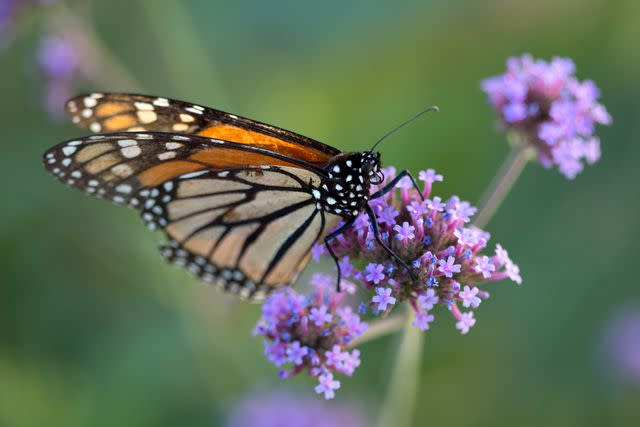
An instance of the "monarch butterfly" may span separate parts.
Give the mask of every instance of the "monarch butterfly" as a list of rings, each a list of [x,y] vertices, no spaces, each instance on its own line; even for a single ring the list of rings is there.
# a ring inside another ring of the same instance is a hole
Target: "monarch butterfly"
[[[137,209],[150,230],[162,229],[171,241],[159,249],[168,261],[186,268],[203,280],[247,299],[261,299],[272,290],[292,283],[310,258],[311,246],[322,239],[337,265],[337,259],[328,242],[349,228],[362,211],[368,215],[377,242],[411,273],[411,269],[381,240],[375,214],[367,202],[393,189],[400,179],[408,175],[417,188],[416,182],[406,169],[372,195],[370,186],[384,183],[379,154],[374,148],[388,133],[368,151],[344,153],[335,148],[295,133],[235,115],[189,103],[160,97],[128,94],[94,93],[68,100],[66,108],[74,123],[99,134],[75,139],[56,145],[44,154],[44,165],[58,180],[95,196]],[[401,127],[428,109],[393,130]],[[338,265],[338,285],[341,279]]]

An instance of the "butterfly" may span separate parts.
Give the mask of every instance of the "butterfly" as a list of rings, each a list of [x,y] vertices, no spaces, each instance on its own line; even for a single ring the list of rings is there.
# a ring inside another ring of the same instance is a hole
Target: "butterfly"
[[[362,152],[345,152],[307,137],[257,121],[191,103],[159,97],[116,93],[94,93],[69,99],[65,108],[75,124],[97,134],[63,142],[49,149],[43,156],[45,168],[60,181],[94,196],[137,209],[148,228],[163,230],[170,242],[160,247],[161,254],[170,262],[186,268],[201,279],[246,299],[259,300],[275,289],[292,284],[309,260],[312,246],[322,240],[338,267],[338,286],[341,277],[338,259],[328,242],[350,228],[360,212],[368,215],[376,242],[412,274],[408,266],[383,242],[374,212],[368,202],[392,190],[401,179],[409,177],[417,189],[417,184],[408,171],[402,171],[391,181],[378,188],[386,180],[381,170],[380,153],[372,149]]]

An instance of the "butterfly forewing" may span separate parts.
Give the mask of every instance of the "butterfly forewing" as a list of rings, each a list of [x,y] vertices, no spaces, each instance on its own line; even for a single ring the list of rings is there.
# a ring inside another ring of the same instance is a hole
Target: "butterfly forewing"
[[[86,127],[95,132],[171,132],[185,134],[195,134],[206,137],[236,142],[262,148],[291,157],[297,158],[320,167],[332,157],[339,154],[339,150],[304,136],[280,128],[217,110],[182,101],[142,95],[109,93],[105,94],[95,93],[74,98],[67,102],[66,108],[74,123],[81,127]]]

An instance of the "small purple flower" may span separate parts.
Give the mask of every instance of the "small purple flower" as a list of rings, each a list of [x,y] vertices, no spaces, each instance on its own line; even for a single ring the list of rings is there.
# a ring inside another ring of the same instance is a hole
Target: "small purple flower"
[[[461,334],[467,334],[472,326],[476,323],[476,319],[474,319],[474,312],[467,312],[465,313],[461,313],[460,318],[456,324],[456,328],[461,331]]]
[[[432,211],[437,212],[441,212],[445,210],[446,205],[442,203],[442,199],[439,197],[435,197],[431,200],[427,200],[427,207]]]
[[[311,308],[309,318],[317,326],[323,326],[323,324],[327,322],[331,322],[333,316],[331,313],[327,313],[328,309],[326,305],[323,305],[318,308]]]
[[[540,163],[546,166],[555,165],[567,178],[572,179],[583,170],[583,161],[593,165],[600,157],[599,140],[593,136],[596,124],[611,125],[611,117],[603,105],[597,102],[601,92],[592,80],[578,81],[574,75],[576,67],[569,58],[553,58],[550,63],[540,60],[535,60],[529,55],[524,55],[518,58],[509,58],[507,62],[507,70],[505,74],[484,80],[481,86],[498,115],[501,125],[516,137],[515,141],[528,144],[536,150]]]
[[[455,263],[456,261],[455,257],[449,256],[446,261],[442,259],[438,260],[439,265],[438,270],[448,278],[451,278],[453,275],[453,273],[459,273],[461,269],[461,265]]]
[[[415,319],[412,323],[413,326],[418,327],[421,331],[425,331],[429,329],[429,324],[434,320],[434,316],[425,311],[425,312],[421,311],[416,313]]]
[[[390,206],[385,206],[378,215],[378,224],[385,224],[392,228],[395,224],[395,218],[400,214],[394,207]]]
[[[319,383],[315,388],[316,393],[320,394],[324,394],[325,399],[329,400],[334,398],[335,394],[334,390],[340,389],[340,381],[334,380],[332,373],[326,373],[318,377]]]
[[[442,182],[443,180],[443,175],[439,174],[438,175],[434,169],[426,169],[428,170],[420,171],[419,174],[419,179],[424,182],[427,183],[431,184],[434,182]]]
[[[342,351],[341,346],[335,344],[331,351],[326,351],[325,354],[326,360],[326,364],[330,366],[335,366],[336,368],[340,368],[346,355],[349,353]]]
[[[300,346],[300,341],[295,341],[287,348],[286,353],[288,357],[288,361],[296,364],[297,365],[301,365],[303,362],[303,358],[309,353],[309,349],[305,346]]]
[[[496,245],[495,254],[496,254],[495,258],[497,261],[499,266],[503,266],[504,265],[512,262],[510,258],[509,257],[508,252],[499,244]]]
[[[506,264],[506,270],[505,270],[509,278],[519,285],[522,283],[522,279],[520,275],[520,271],[518,266],[512,262]]]
[[[468,308],[468,307],[477,308],[481,302],[481,298],[477,297],[479,290],[477,287],[470,288],[469,286],[464,286],[463,291],[459,292],[459,296],[462,300],[463,307]]]
[[[388,305],[394,305],[397,299],[391,296],[392,289],[388,288],[376,287],[376,295],[372,298],[372,302],[378,304],[377,309],[380,311],[385,311]]]
[[[430,288],[423,294],[419,296],[417,300],[420,306],[425,310],[430,310],[439,302],[439,298],[436,293],[435,289]]]
[[[415,238],[415,227],[411,226],[408,222],[404,221],[402,226],[395,225],[393,230],[397,232],[396,236],[398,240],[399,240],[406,246],[410,240]]]
[[[375,284],[379,284],[386,277],[383,273],[385,267],[381,264],[370,263],[372,264],[367,265],[365,269],[365,276],[366,280]]]
[[[477,257],[475,261],[476,261],[475,270],[476,272],[481,274],[486,279],[491,277],[493,271],[495,271],[495,266],[491,260],[488,256],[484,256],[480,257]]]

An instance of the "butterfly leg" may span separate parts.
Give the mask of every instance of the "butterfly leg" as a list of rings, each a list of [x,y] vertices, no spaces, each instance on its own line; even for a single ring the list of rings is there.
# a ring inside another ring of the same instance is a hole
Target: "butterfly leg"
[[[340,288],[341,278],[341,270],[338,259],[334,251],[330,245],[331,240],[348,230],[352,226],[355,221],[355,218],[353,218],[337,229],[332,232],[324,238],[324,244],[335,263],[337,268],[337,283],[336,288],[337,292],[341,292],[341,286]]]
[[[391,249],[386,245],[382,239],[377,220],[375,214],[370,206],[367,205],[366,212],[372,225],[374,237],[380,246],[384,248],[386,252],[390,254],[395,260],[399,264],[408,272],[412,280],[417,281],[417,277],[411,268]]]
[[[370,196],[371,200],[377,198],[391,191],[395,188],[396,184],[405,177],[409,177],[414,187],[418,192],[422,200],[424,200],[424,196],[422,191],[419,187],[415,179],[412,175],[408,170],[403,170],[392,180],[383,187]]]

